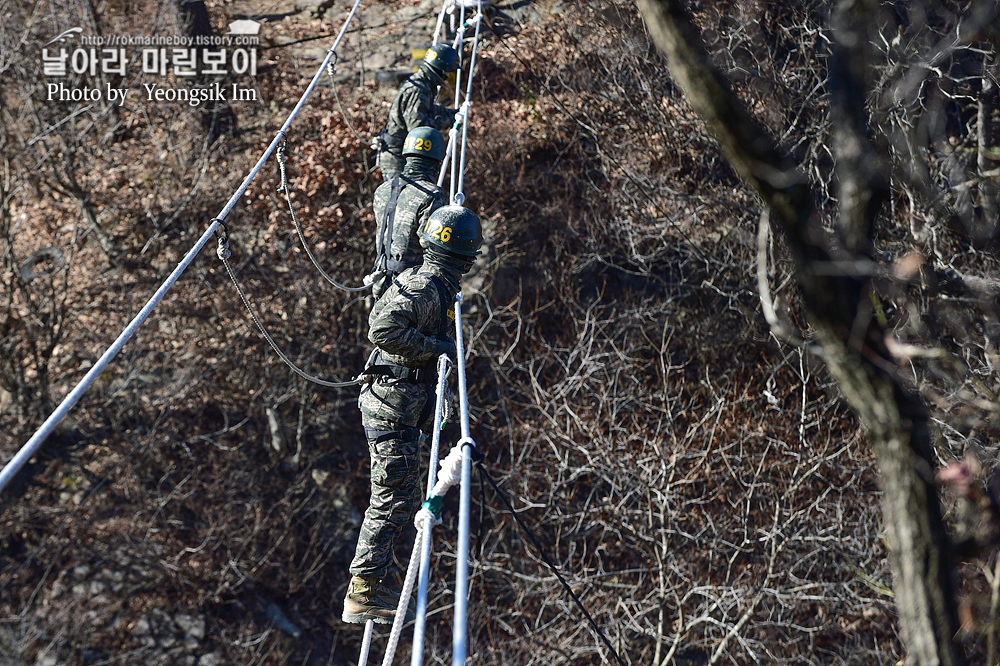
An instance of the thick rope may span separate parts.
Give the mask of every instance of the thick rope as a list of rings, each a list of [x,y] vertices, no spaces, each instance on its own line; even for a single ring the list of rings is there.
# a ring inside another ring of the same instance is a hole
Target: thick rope
[[[428,513],[423,511],[418,513],[415,521],[417,532],[408,565],[394,620],[381,666],[391,666],[403,627],[410,597],[413,590],[419,568],[419,559],[418,555],[423,533],[431,527],[423,514]]]
[[[280,185],[278,189],[278,193],[284,193],[293,222],[302,246],[313,265],[327,282],[336,287],[349,292],[357,292],[369,289],[372,285],[364,285],[357,287],[351,287],[341,284],[325,272],[312,252],[308,244],[291,200],[286,171],[286,148],[287,140],[283,139],[277,150],[277,159],[280,175]]]
[[[309,374],[302,370],[282,352],[261,322],[251,304],[244,290],[236,277],[229,260],[231,254],[227,237],[221,235],[218,240],[217,255],[224,265],[245,306],[249,312],[258,329],[274,351],[286,365],[303,379],[322,386],[334,388],[342,388],[361,384],[365,379],[359,377],[349,381],[334,382],[322,379]]]
[[[470,109],[471,99],[480,34],[480,26],[482,22],[482,0],[479,1],[477,14],[463,25],[463,30],[473,23],[475,24],[475,32],[473,40],[469,72],[465,100],[461,108],[463,118],[461,152],[458,173],[458,182],[457,189],[452,203],[464,206],[464,177],[466,158],[466,152],[468,132],[468,116]]]
[[[465,445],[470,445],[475,446],[474,441],[470,438],[463,438],[451,449],[446,457],[441,462],[437,481],[431,493],[432,496],[443,496],[448,489],[460,482],[463,451]]]

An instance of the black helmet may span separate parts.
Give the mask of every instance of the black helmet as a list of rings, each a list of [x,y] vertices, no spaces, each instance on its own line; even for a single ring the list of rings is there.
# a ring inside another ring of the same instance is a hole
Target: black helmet
[[[454,258],[473,259],[479,254],[479,249],[483,239],[481,223],[477,215],[470,210],[458,205],[448,205],[437,209],[431,214],[420,236],[421,245],[429,251],[437,250],[441,253]]]
[[[445,141],[441,133],[432,127],[418,127],[408,133],[403,144],[402,156],[415,155],[426,157],[438,161],[443,161],[446,152]]]
[[[446,44],[438,44],[429,48],[424,57],[423,62],[440,73],[448,73],[456,71],[458,67],[458,55],[454,48]]]

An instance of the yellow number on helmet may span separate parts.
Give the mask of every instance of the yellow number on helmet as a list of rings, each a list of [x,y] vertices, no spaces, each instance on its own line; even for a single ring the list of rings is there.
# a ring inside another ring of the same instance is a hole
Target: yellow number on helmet
[[[432,151],[432,141],[429,139],[425,139],[424,142],[424,150],[428,152]]]
[[[435,60],[437,56],[437,52],[433,50],[429,50],[426,54],[426,60],[429,61]]]
[[[434,227],[429,231],[429,235],[431,238],[440,239],[441,237],[442,228],[443,228],[441,223],[436,221]]]
[[[452,227],[446,227],[441,230],[440,235],[440,240],[447,243],[450,239],[452,232]]]

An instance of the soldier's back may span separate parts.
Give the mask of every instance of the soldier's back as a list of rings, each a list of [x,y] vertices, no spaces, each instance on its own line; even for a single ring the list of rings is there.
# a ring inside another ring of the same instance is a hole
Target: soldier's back
[[[443,194],[440,188],[431,181],[400,176],[401,186],[393,215],[391,236],[388,257],[408,267],[418,265],[422,257],[418,237],[422,227],[432,212],[444,204]],[[377,225],[377,233],[381,234],[385,233],[386,213],[390,203],[393,185],[391,180],[379,186],[375,193],[373,208]]]

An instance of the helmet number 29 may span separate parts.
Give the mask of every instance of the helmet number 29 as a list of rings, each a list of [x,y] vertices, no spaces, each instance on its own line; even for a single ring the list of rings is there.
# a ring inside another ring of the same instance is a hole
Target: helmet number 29
[[[429,138],[415,138],[410,137],[408,141],[412,144],[406,147],[419,151],[430,152],[433,148],[433,141]]]
[[[429,231],[429,237],[440,240],[446,243],[450,240],[453,231],[451,226],[445,227],[439,222],[435,222],[434,226]]]

